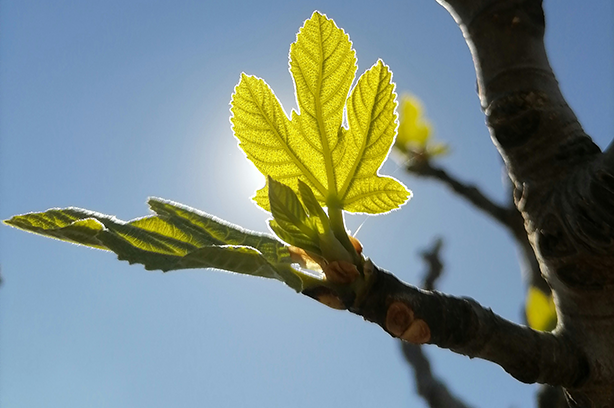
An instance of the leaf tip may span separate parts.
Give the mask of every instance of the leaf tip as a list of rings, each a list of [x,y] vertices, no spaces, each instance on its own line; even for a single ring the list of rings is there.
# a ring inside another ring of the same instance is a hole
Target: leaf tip
[[[14,218],[16,217],[12,217],[9,219],[2,220],[2,224],[3,223],[9,226],[14,227],[15,227],[14,222]]]

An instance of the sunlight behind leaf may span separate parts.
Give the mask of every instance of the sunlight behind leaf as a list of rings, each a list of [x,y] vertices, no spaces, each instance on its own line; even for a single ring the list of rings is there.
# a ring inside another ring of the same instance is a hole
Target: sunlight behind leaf
[[[361,76],[348,99],[348,95],[356,70],[355,52],[347,34],[324,15],[314,12],[311,18],[305,22],[290,50],[290,69],[294,80],[299,112],[293,111],[289,120],[276,96],[263,79],[243,74],[233,94],[231,105],[233,131],[246,155],[262,173],[289,187],[297,194],[299,180],[307,185],[321,204],[336,210],[375,214],[387,212],[400,207],[410,198],[410,192],[394,178],[379,176],[378,171],[388,154],[396,133],[396,96],[391,72],[381,60]],[[259,206],[270,212],[268,185],[257,192],[254,199]],[[347,103],[349,129],[342,127],[345,103]]]

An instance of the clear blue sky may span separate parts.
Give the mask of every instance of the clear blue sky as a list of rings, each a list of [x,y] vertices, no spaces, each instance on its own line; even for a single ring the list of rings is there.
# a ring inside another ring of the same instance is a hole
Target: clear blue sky
[[[0,2],[0,217],[55,207],[78,206],[129,219],[147,214],[145,199],[153,195],[185,203],[251,229],[264,231],[267,216],[248,199],[261,181],[237,147],[228,121],[230,97],[242,71],[262,77],[271,85],[288,111],[294,106],[293,87],[287,67],[288,49],[298,29],[316,8],[333,18],[353,39],[361,73],[380,57],[391,67],[399,91],[411,91],[424,101],[438,138],[450,143],[454,153],[440,162],[462,179],[474,181],[496,200],[505,198],[500,161],[487,132],[475,92],[475,78],[469,52],[452,18],[433,0],[391,1],[77,1],[7,1]],[[0,230],[3,284],[0,288],[0,404],[3,408],[40,407],[371,407],[423,407],[396,342],[378,328],[349,313],[331,310],[275,282],[211,271],[149,272],[116,260],[114,255],[32,235],[2,226]],[[416,253],[440,233],[445,239],[446,276],[440,281],[440,290],[473,298],[509,319],[520,321],[524,287],[511,240],[504,231],[438,185],[408,176],[391,161],[384,168],[411,188],[415,198],[399,212],[367,220],[359,234],[367,255],[405,281],[418,284],[424,266]],[[564,93],[589,134],[603,149],[614,134],[614,9],[611,1],[546,0],[548,52]],[[447,380],[452,389],[476,407],[533,406],[535,387],[516,383],[498,367],[429,346],[435,372]],[[354,230],[366,217],[351,218],[348,225]]]

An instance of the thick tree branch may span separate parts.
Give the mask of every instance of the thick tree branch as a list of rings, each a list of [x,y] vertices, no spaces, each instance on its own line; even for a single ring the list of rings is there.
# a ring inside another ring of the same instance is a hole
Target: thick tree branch
[[[543,39],[545,23],[541,0],[437,0],[452,14],[462,31],[471,51],[475,65],[479,96],[492,137],[505,163],[514,187],[515,204],[522,214],[529,239],[536,252],[541,270],[553,290],[559,321],[557,332],[582,351],[588,362],[589,375],[582,386],[566,385],[567,398],[574,407],[597,407],[614,406],[614,291],[614,147],[603,154],[583,130],[561,93],[547,58]]]
[[[431,408],[466,407],[464,403],[452,395],[441,381],[433,377],[428,359],[422,350],[422,346],[401,341],[405,358],[414,369],[415,379],[419,395],[425,399]],[[422,287],[427,290],[434,290],[436,282],[443,272],[443,264],[440,258],[440,253],[443,243],[442,238],[437,238],[433,245],[427,250],[421,251],[420,254],[428,267],[422,281]],[[554,387],[542,384],[537,394],[537,408],[567,408],[567,404],[561,387]]]
[[[350,293],[346,296],[327,287],[302,292],[327,304],[339,307],[344,305],[351,311],[380,326],[391,335],[416,344],[433,344],[473,358],[477,357],[497,363],[515,378],[526,383],[545,383],[556,386],[577,387],[585,381],[588,374],[588,364],[583,352],[563,335],[535,331],[527,327],[517,325],[498,316],[469,298],[456,298],[437,292],[425,291],[405,284],[389,273],[384,271],[367,261],[364,268],[365,282],[356,285],[359,289],[357,296]],[[331,298],[336,296],[340,301],[331,303]]]
[[[558,387],[554,387],[547,385],[543,385],[540,389],[537,394],[537,408],[569,408],[565,398],[562,388]]]

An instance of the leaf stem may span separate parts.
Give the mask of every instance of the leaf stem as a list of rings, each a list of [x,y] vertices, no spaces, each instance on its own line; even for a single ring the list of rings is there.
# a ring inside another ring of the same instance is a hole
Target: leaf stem
[[[361,258],[356,251],[349,238],[345,227],[343,214],[343,210],[338,206],[328,206],[328,214],[330,221],[331,228],[335,236],[352,257],[354,264],[358,266],[361,265]]]

